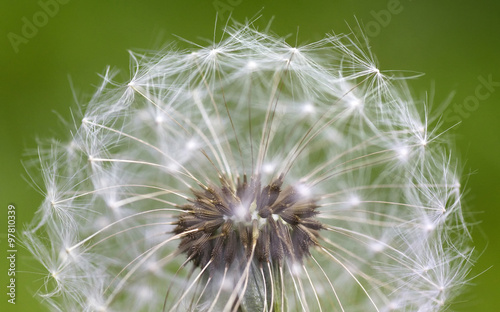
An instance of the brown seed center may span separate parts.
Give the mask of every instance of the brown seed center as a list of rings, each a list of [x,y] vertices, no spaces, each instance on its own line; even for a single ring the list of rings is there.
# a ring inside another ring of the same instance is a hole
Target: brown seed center
[[[316,245],[322,224],[314,218],[318,214],[316,200],[303,193],[304,186],[297,187],[289,186],[282,190],[283,179],[279,178],[262,188],[259,179],[252,177],[249,182],[245,176],[242,181],[238,180],[237,186],[233,189],[224,177],[220,180],[222,186],[213,186],[198,190],[193,190],[194,199],[189,200],[189,204],[182,206],[185,212],[180,215],[174,233],[179,234],[195,230],[182,238],[179,248],[195,265],[203,268],[208,265],[209,272],[219,271],[229,267],[235,262],[246,264],[251,256],[258,263],[269,262],[280,265],[283,260],[301,261],[308,255],[310,246]]]

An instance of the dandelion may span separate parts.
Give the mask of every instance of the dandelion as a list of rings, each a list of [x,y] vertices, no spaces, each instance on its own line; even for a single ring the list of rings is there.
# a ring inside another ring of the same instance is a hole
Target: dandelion
[[[68,142],[53,141],[48,149],[38,149],[43,181],[37,184],[46,198],[25,235],[25,244],[47,271],[38,295],[55,311],[444,311],[468,281],[472,249],[461,206],[460,172],[448,145],[438,130],[439,120],[430,115],[426,105],[412,96],[404,80],[387,75],[378,69],[371,53],[354,36],[328,35],[322,40],[302,46],[290,46],[285,40],[247,25],[227,26],[220,41],[186,50],[172,46],[156,54],[131,54],[132,78],[124,84],[113,82],[113,73],[108,70],[97,92],[75,120]]]

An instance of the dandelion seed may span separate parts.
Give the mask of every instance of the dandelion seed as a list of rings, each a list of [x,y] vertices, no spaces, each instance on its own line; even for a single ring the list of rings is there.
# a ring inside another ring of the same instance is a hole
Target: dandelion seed
[[[88,104],[68,144],[53,144],[49,151],[39,149],[43,183],[37,184],[46,197],[25,237],[26,246],[48,271],[39,293],[53,311],[408,311],[441,311],[450,305],[468,279],[472,252],[461,206],[460,174],[437,127],[431,128],[425,105],[413,99],[402,79],[393,80],[378,69],[370,52],[349,36],[330,35],[318,42],[292,48],[281,38],[257,31],[249,24],[227,27],[221,40],[208,47],[194,45],[193,51],[169,50],[152,55],[130,54],[133,65],[132,80],[124,84],[113,83],[110,71]]]

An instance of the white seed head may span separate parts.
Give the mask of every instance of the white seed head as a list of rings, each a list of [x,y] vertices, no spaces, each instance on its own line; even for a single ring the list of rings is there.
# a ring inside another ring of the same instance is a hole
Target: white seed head
[[[40,148],[41,184],[46,197],[24,238],[27,247],[46,269],[46,279],[38,292],[53,311],[312,311],[441,311],[448,307],[468,280],[471,257],[470,239],[461,204],[460,173],[445,140],[423,103],[415,99],[402,79],[392,79],[379,70],[369,51],[347,36],[328,35],[324,40],[299,47],[289,46],[284,39],[258,31],[248,24],[226,28],[224,38],[205,48],[197,46],[192,51],[170,50],[149,54],[130,53],[133,65],[132,80],[124,84],[112,83],[112,72],[107,70],[101,85],[84,109],[77,129],[70,129],[71,137],[66,145],[53,141],[49,149]]]

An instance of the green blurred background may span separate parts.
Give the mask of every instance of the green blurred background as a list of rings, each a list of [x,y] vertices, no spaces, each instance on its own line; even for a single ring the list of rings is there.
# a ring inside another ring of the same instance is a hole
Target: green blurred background
[[[7,206],[13,203],[17,209],[17,229],[30,220],[42,198],[23,178],[25,174],[21,161],[27,148],[36,148],[35,137],[64,137],[64,129],[56,112],[66,119],[70,118],[69,107],[74,107],[72,82],[77,99],[85,99],[100,81],[97,73],[102,73],[107,65],[121,70],[120,78],[127,81],[129,63],[127,50],[157,49],[175,38],[172,34],[198,42],[203,38],[212,38],[216,11],[222,21],[231,14],[238,22],[258,14],[263,16],[256,24],[264,27],[273,16],[272,30],[281,35],[292,34],[293,42],[299,25],[298,41],[304,43],[321,39],[326,32],[349,32],[347,24],[356,25],[356,18],[365,25],[373,51],[378,58],[381,70],[398,69],[426,73],[423,77],[409,82],[418,96],[435,87],[434,103],[443,102],[452,92],[456,92],[443,126],[448,127],[461,120],[460,125],[449,130],[457,143],[458,155],[462,158],[467,192],[466,207],[472,220],[478,221],[472,232],[478,253],[482,253],[473,271],[477,276],[472,282],[473,286],[461,297],[454,309],[460,311],[499,311],[500,289],[500,161],[500,59],[500,3],[496,1],[421,1],[401,0],[285,1],[238,0],[176,1],[60,0],[58,11],[44,21],[42,5],[36,1],[0,0],[0,47],[0,212],[0,311],[44,311],[32,294],[43,279],[39,266],[20,247],[17,256],[17,294],[15,306],[7,304],[7,246],[6,242]],[[496,84],[478,98],[475,93],[480,77],[493,80]],[[37,34],[27,33],[31,38],[20,39],[25,22],[37,19]]]

